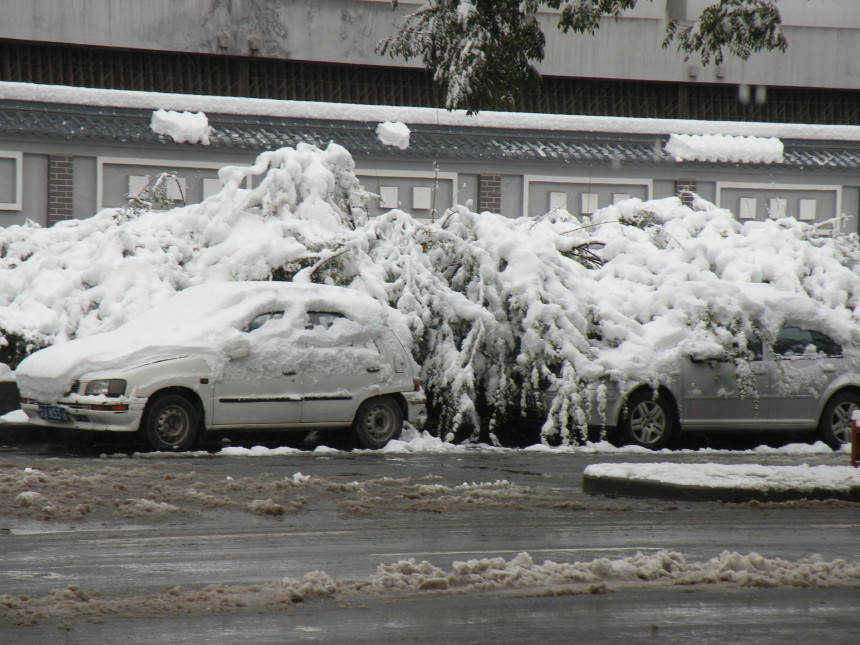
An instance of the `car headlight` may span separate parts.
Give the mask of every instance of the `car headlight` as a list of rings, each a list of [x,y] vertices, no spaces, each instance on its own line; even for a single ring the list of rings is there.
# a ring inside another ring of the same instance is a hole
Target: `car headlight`
[[[119,397],[124,394],[127,386],[126,380],[120,379],[99,379],[88,382],[85,391],[85,395],[91,395],[95,396],[102,395],[109,397]]]

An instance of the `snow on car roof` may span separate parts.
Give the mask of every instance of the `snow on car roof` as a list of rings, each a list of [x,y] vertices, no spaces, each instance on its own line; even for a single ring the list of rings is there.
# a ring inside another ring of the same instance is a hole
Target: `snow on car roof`
[[[347,288],[314,284],[301,284],[281,282],[234,282],[203,284],[178,292],[115,330],[53,345],[33,354],[22,362],[16,371],[19,388],[24,396],[42,401],[52,401],[69,391],[71,384],[83,374],[108,369],[128,368],[162,359],[192,355],[204,359],[214,371],[224,366],[230,350],[243,342],[245,325],[261,313],[285,311],[295,322],[295,329],[303,329],[305,312],[321,310],[340,313],[365,326],[374,327],[387,320],[391,310],[367,295]]]

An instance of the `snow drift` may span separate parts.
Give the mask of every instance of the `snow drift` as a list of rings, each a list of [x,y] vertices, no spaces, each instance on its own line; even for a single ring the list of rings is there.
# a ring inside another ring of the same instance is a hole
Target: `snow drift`
[[[536,218],[512,219],[455,206],[434,224],[419,222],[398,209],[369,220],[363,207],[371,196],[360,188],[349,152],[333,143],[324,150],[306,145],[263,153],[252,166],[221,169],[222,191],[204,202],[167,211],[107,209],[88,219],[63,222],[46,229],[30,224],[0,230],[0,325],[4,344],[0,359],[13,366],[35,348],[112,330],[175,292],[196,284],[246,280],[286,280],[344,285],[388,303],[406,316],[432,413],[448,437],[474,438],[501,423],[517,404],[547,385],[554,386],[543,436],[575,440],[592,402],[582,397],[583,385],[601,379],[658,381],[681,355],[713,352],[715,348],[743,345],[744,335],[754,327],[773,335],[783,322],[816,327],[847,346],[859,342],[860,286],[857,236],[824,236],[819,227],[789,219],[740,222],[729,212],[697,198],[690,209],[675,198],[644,202],[634,199],[603,209],[584,222],[561,210]],[[250,176],[256,188],[244,189]]]

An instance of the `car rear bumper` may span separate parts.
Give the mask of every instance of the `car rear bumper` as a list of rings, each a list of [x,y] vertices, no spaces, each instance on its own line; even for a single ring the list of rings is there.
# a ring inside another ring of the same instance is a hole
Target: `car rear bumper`
[[[406,403],[407,413],[407,421],[414,422],[416,418],[426,412],[426,397],[423,391],[410,391],[402,393]]]

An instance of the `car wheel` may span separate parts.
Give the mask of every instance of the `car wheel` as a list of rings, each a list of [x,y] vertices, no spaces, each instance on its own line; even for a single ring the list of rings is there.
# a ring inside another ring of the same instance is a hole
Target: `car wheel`
[[[179,395],[172,394],[158,397],[147,409],[142,427],[146,441],[152,449],[161,451],[165,450],[178,451],[185,450],[190,447],[196,437],[198,425],[198,415],[193,405],[185,398]]]
[[[365,401],[360,407],[354,421],[353,428],[359,442],[364,448],[377,449],[384,447],[390,440],[399,438],[402,430],[403,422],[403,416],[401,408],[392,397],[386,396]]]
[[[633,394],[626,405],[625,413],[619,425],[621,439],[624,443],[637,445],[656,450],[665,447],[672,438],[674,423],[673,407],[663,394],[659,394],[655,397],[653,392],[643,390]]]
[[[819,433],[822,440],[834,449],[850,441],[851,423],[853,413],[860,408],[860,396],[852,392],[840,392],[833,396],[824,409],[819,424]]]

